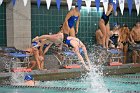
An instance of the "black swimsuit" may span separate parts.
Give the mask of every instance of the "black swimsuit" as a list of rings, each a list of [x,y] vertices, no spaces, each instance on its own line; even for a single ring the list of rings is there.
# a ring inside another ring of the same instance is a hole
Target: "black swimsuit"
[[[112,34],[114,35],[109,38],[112,40],[114,46],[115,45],[116,48],[118,45],[118,36],[119,38],[118,34]]]
[[[128,44],[127,40],[126,42],[121,42],[123,45],[124,46]]]
[[[140,41],[135,41],[136,44],[140,44]]]
[[[67,37],[70,35],[66,34],[63,33],[64,38],[63,39],[63,43],[66,43]]]
[[[111,14],[107,16],[104,11],[101,18],[102,19],[103,19],[105,23],[105,26],[109,21],[109,16],[113,13],[109,13]]]

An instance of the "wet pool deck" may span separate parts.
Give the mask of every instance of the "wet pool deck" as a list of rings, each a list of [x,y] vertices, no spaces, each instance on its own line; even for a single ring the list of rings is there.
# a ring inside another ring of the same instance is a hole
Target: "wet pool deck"
[[[43,81],[48,80],[61,80],[74,78],[78,78],[86,74],[84,73],[88,72],[83,69],[56,69],[52,70],[32,70],[32,72],[28,72],[34,76],[35,80],[39,80]],[[106,75],[112,75],[123,74],[127,74],[140,73],[140,64],[124,64],[120,66],[104,66],[103,69],[103,73]],[[3,73],[5,72],[1,73],[0,74],[0,80],[9,78],[12,74],[11,72]]]

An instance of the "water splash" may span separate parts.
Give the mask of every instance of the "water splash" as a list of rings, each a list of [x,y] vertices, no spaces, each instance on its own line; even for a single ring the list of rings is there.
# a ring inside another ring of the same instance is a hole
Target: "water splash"
[[[89,52],[90,50],[89,57],[92,63],[92,68],[90,72],[88,73],[87,74],[85,78],[83,80],[84,82],[88,82],[90,84],[90,88],[89,88],[85,91],[88,93],[109,93],[108,89],[107,89],[105,84],[103,80],[103,75],[104,77],[102,70],[103,72],[102,66],[104,66],[108,60],[108,57],[109,55],[106,50],[99,46],[95,45],[91,46],[90,45]]]
[[[24,77],[26,73],[27,72],[12,72],[11,79],[10,78],[11,82],[10,81],[11,85],[24,85]],[[11,68],[17,68],[15,69],[20,68],[23,66],[15,61],[18,61],[14,58],[12,58],[11,61],[12,63]]]
[[[11,78],[11,85],[22,85],[24,82],[24,72],[18,72],[14,73],[13,71]]]

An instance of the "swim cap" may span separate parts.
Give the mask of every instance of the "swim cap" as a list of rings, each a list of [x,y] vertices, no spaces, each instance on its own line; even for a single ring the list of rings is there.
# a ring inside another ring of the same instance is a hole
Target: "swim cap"
[[[35,46],[39,43],[36,42],[32,42],[32,46]]]
[[[32,75],[26,75],[24,79],[25,80],[29,81],[27,80],[33,80],[33,79]]]
[[[112,4],[114,3],[113,0],[109,0],[109,3]]]
[[[117,27],[118,25],[118,23],[116,21],[114,24],[113,22],[113,27]]]

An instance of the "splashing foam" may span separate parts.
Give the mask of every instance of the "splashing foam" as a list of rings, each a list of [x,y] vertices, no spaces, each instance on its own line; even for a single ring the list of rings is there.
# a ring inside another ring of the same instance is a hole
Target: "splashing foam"
[[[92,68],[90,72],[86,74],[88,75],[83,79],[84,82],[88,82],[90,84],[90,88],[89,88],[85,91],[88,93],[109,93],[108,89],[107,89],[103,80],[103,74],[102,70],[103,71],[102,67],[107,61],[109,54],[107,54],[107,51],[103,49],[99,46],[95,45],[93,45],[93,46],[89,48],[90,54],[89,52],[89,57],[92,63],[90,64],[92,64]]]
[[[11,79],[11,83],[10,81],[11,85],[24,85],[24,77],[26,73],[27,72],[12,72]],[[21,64],[16,64],[16,59],[12,58],[14,59],[11,60],[13,64],[12,63],[12,68],[21,68]]]

